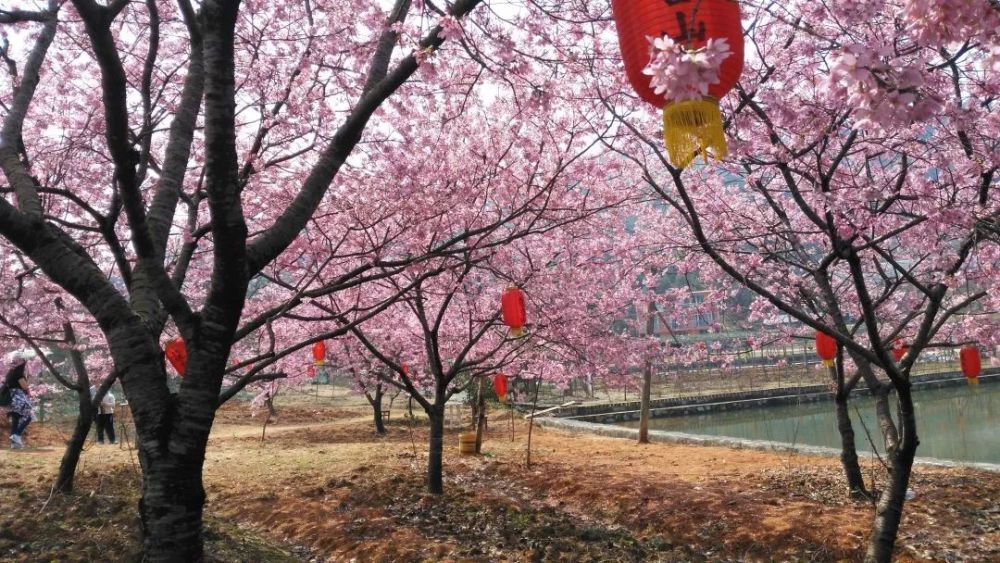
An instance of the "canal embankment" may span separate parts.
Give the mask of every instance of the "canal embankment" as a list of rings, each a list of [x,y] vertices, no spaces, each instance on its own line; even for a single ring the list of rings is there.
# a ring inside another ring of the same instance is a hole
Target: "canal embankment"
[[[795,405],[833,400],[833,394],[828,384],[817,384],[697,396],[651,399],[650,404],[652,418],[694,415],[755,408]],[[594,404],[564,408],[557,414],[558,418],[601,424],[612,424],[638,420],[640,416],[640,403],[635,401]],[[914,390],[936,389],[969,385],[959,371],[944,372],[924,374],[913,377],[912,381]],[[985,369],[980,378],[980,385],[990,385],[1000,382],[1000,368]],[[869,395],[862,381],[854,392],[856,397]]]

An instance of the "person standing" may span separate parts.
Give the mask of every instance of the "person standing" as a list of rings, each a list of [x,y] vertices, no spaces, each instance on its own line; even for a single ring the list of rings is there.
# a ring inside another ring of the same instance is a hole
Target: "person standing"
[[[10,404],[8,408],[8,416],[11,422],[10,448],[19,449],[25,447],[23,436],[26,429],[33,419],[29,388],[25,369],[26,365],[24,359],[19,359],[6,375],[3,383],[10,395]]]
[[[98,444],[105,444],[105,433],[109,440],[110,444],[116,444],[116,438],[114,424],[114,413],[116,402],[115,396],[109,388],[98,407],[97,420],[97,426]]]

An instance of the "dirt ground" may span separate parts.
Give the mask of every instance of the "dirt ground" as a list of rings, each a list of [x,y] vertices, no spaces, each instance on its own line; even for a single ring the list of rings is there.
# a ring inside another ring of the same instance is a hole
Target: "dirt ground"
[[[427,428],[393,417],[386,437],[376,437],[364,408],[279,404],[279,417],[261,443],[261,418],[251,418],[243,406],[227,408],[219,417],[205,464],[207,552],[214,561],[856,561],[861,557],[873,512],[872,506],[846,501],[836,459],[708,447],[659,444],[640,446],[625,440],[580,436],[534,427],[531,469],[525,466],[527,425],[518,419],[513,442],[506,413],[494,412],[482,456],[458,456],[456,427],[446,437],[444,496],[423,493]],[[76,493],[68,497],[50,496],[50,486],[62,452],[63,432],[49,424],[32,429],[30,451],[0,451],[0,560],[29,561],[135,560],[139,551],[136,505],[139,480],[134,453],[125,445],[89,445],[81,462]],[[898,554],[900,561],[1000,561],[1000,475],[982,472],[918,467],[912,485],[916,497],[907,504]],[[875,461],[865,461],[877,485],[885,480]]]

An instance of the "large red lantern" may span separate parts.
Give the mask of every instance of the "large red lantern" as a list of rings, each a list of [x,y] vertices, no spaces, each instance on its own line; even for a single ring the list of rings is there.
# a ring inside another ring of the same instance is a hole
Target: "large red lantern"
[[[960,361],[962,373],[966,377],[969,385],[978,385],[978,378],[981,373],[981,357],[978,347],[973,345],[965,346],[960,349]]]
[[[664,139],[672,163],[681,168],[686,167],[699,152],[706,159],[709,152],[718,160],[727,154],[721,114],[717,102],[737,84],[743,69],[744,49],[740,10],[737,0],[611,0],[622,56],[629,81],[638,95],[647,102],[663,109]],[[705,48],[709,39],[727,39],[731,53],[721,64],[717,83],[709,86],[708,96],[701,100],[670,100],[656,93],[649,76],[643,73],[652,58],[650,40],[667,36],[689,52]]]
[[[824,365],[828,367],[832,367],[837,354],[838,346],[836,340],[831,336],[821,331],[817,330],[815,334],[815,341],[816,351],[818,355],[822,360]]]
[[[909,350],[909,346],[901,340],[897,340],[892,350],[892,354],[896,362],[901,361],[903,357],[907,354]]]
[[[501,402],[506,402],[508,390],[508,381],[507,376],[501,373],[497,373],[493,379],[493,384],[495,392]]]
[[[312,349],[313,356],[315,365],[320,366],[324,365],[326,357],[326,346],[324,341],[320,341],[315,343]]]
[[[526,322],[525,300],[523,291],[515,287],[510,287],[503,293],[501,303],[502,315],[503,323],[511,328],[511,334],[515,337],[519,337],[523,335]]]
[[[165,349],[165,354],[167,359],[175,370],[181,376],[185,376],[186,364],[188,357],[184,340],[177,338],[168,342]]]

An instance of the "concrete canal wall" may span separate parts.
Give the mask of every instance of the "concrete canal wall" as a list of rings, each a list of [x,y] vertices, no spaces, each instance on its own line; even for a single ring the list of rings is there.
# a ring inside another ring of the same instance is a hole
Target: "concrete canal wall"
[[[827,384],[814,385],[689,397],[654,399],[650,403],[652,417],[680,416],[752,408],[799,404],[806,402],[833,401],[833,396]],[[640,402],[634,401],[582,406],[562,409],[558,414],[559,418],[602,424],[639,420]],[[931,389],[967,385],[966,380],[959,371],[918,375],[913,378],[913,389]],[[1000,368],[985,369],[979,379],[982,386],[1000,382]],[[854,392],[858,396],[867,395],[863,381]]]
[[[693,434],[678,432],[655,430],[650,430],[648,435],[651,442],[658,443],[673,443],[724,447],[738,449],[749,449],[807,455],[830,456],[836,457],[840,455],[840,450],[832,448],[788,443]],[[546,428],[554,428],[579,434],[587,434],[638,441],[638,429],[562,418],[541,417],[536,420],[536,424]],[[946,467],[966,467],[1000,473],[1000,465],[987,463],[959,462],[930,458],[917,457],[916,464]],[[860,451],[859,455],[872,455]]]

